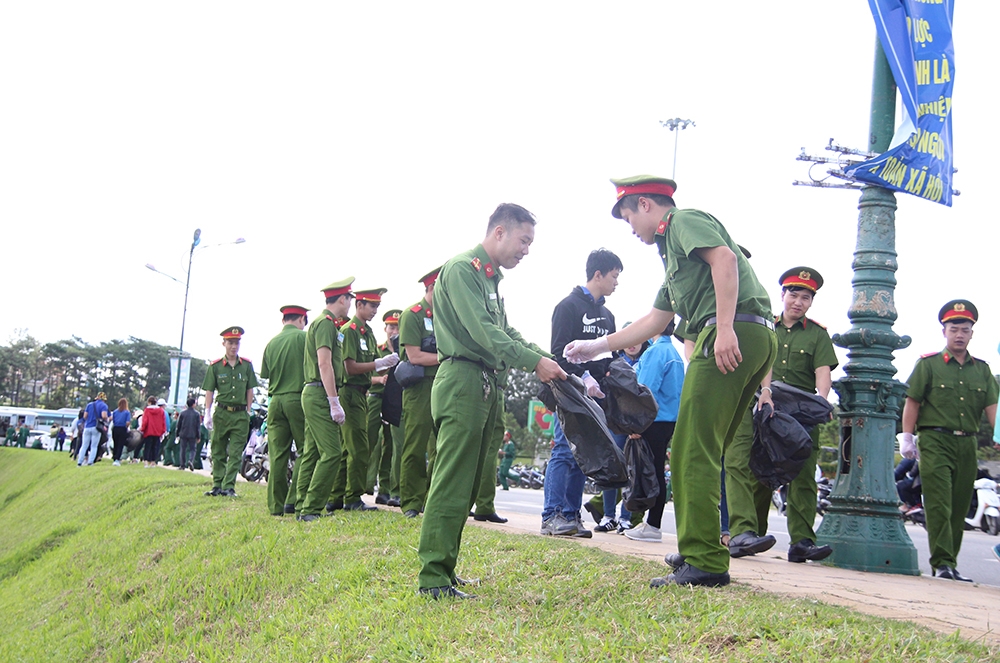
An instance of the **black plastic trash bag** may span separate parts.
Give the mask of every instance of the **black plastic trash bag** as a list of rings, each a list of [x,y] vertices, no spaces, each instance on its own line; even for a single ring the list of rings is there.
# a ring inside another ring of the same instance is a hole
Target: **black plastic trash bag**
[[[605,412],[609,429],[614,433],[619,435],[642,434],[655,420],[658,410],[658,405],[649,388],[638,383],[635,370],[623,359],[617,358],[609,364],[608,375],[602,378],[594,377],[598,379],[602,390],[606,396],[600,403]]]
[[[587,396],[582,380],[573,374],[566,381],[554,380],[550,385],[554,407],[560,425],[567,440],[574,458],[583,473],[594,481],[600,489],[622,488],[628,485],[623,452],[615,445],[603,411],[593,399]]]
[[[749,463],[751,470],[760,482],[768,486],[773,490],[789,483],[797,477],[811,453],[813,443],[805,428],[790,415],[784,412],[773,410],[770,404],[766,404],[753,415],[754,434]]]
[[[401,425],[402,405],[402,395],[403,389],[399,382],[395,379],[395,367],[387,373],[387,380],[383,391],[381,411],[381,420],[397,427]]]
[[[775,410],[790,415],[808,431],[814,426],[829,421],[834,407],[824,398],[814,393],[808,392],[779,381],[771,382],[772,396]]]
[[[641,512],[652,508],[655,504],[660,493],[657,478],[657,471],[652,452],[646,440],[642,437],[626,439],[624,453],[628,478],[628,484],[623,491],[623,496],[625,509],[631,512]],[[661,473],[664,468],[658,468]]]

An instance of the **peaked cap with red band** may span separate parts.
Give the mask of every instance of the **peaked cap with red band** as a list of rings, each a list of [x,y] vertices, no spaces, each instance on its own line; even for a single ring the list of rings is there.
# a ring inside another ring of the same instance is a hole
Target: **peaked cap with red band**
[[[435,283],[438,277],[440,271],[443,267],[443,265],[432,270],[417,280],[425,286],[425,288],[429,287]]]
[[[231,326],[220,332],[220,336],[222,336],[224,340],[234,339],[239,340],[245,332],[242,327],[236,326]]]
[[[346,294],[351,294],[351,287],[356,278],[352,276],[340,281],[334,282],[321,289],[325,296],[328,298]]]
[[[393,324],[399,325],[399,317],[402,311],[398,309],[391,309],[384,314],[382,320],[386,325]]]
[[[280,312],[284,315],[292,315],[305,316],[309,310],[309,309],[299,305],[288,305],[280,307]]]
[[[779,284],[783,288],[798,287],[807,289],[815,293],[823,286],[824,281],[821,275],[815,270],[809,267],[803,266],[799,266],[790,269],[783,273],[779,279]]]
[[[355,295],[356,301],[362,302],[379,303],[381,302],[381,297],[387,292],[387,288],[378,288],[372,289],[355,291]]]
[[[968,321],[974,323],[978,322],[978,310],[974,304],[967,300],[963,300],[959,299],[950,301],[943,306],[939,313],[939,321],[943,324],[950,322]]]
[[[655,194],[664,195],[672,198],[677,188],[676,184],[673,180],[649,175],[639,175],[628,178],[609,180],[615,185],[617,201],[612,209],[612,216],[619,219],[623,218],[620,211],[620,203],[625,196],[637,194]]]

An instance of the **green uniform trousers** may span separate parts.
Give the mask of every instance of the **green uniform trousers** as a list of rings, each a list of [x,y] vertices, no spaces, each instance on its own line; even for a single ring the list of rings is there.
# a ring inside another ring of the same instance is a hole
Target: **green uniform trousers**
[[[729,515],[729,530],[734,536],[746,532],[753,532],[763,537],[768,531],[768,518],[771,501],[772,490],[758,480],[749,467],[749,462],[754,432],[753,427],[752,410],[749,406],[744,411],[737,430],[725,454],[726,492]]]
[[[920,472],[923,494],[923,501],[930,552],[930,565],[935,569],[944,566],[955,568],[964,532],[964,519],[970,507],[977,470],[976,437],[962,437],[930,430],[921,430],[918,437]]]
[[[488,515],[496,512],[495,503],[498,456],[495,452],[487,453],[483,460],[483,464],[480,475],[480,485],[475,504],[475,513],[479,515]],[[494,427],[492,443],[492,449],[497,449],[502,445],[505,428],[503,417],[505,409],[503,395],[501,391],[499,402],[499,410]]]
[[[716,365],[714,350],[716,326],[705,327],[699,334],[683,386],[676,431],[671,443],[671,471],[679,551],[693,567],[711,573],[726,573],[729,567],[728,549],[720,543],[721,460],[734,437],[761,381],[770,369],[777,351],[777,342],[773,331],[762,325],[745,322],[734,323],[742,359],[735,371],[723,374]]]
[[[400,498],[400,483],[401,463],[404,435],[402,426],[390,426],[392,447],[391,464],[389,491],[390,496]]]
[[[795,543],[807,539],[815,543],[816,537],[814,526],[817,514],[817,489],[815,472],[820,446],[820,433],[819,426],[814,426],[810,432],[810,436],[813,442],[811,454],[797,477],[788,485],[786,510],[788,531],[791,543]]]
[[[401,509],[404,513],[409,510],[420,510],[424,508],[436,453],[435,420],[432,416],[432,388],[436,379],[423,379],[403,390],[403,443],[400,467],[400,487]],[[483,381],[480,375],[479,382]]]
[[[204,469],[202,459],[202,453],[204,446],[204,442],[199,438],[198,442],[197,442],[193,464],[194,469],[199,470]],[[133,453],[133,457],[138,458],[134,455]]]
[[[305,438],[305,419],[302,407],[301,393],[286,393],[272,395],[267,415],[269,470],[267,499],[269,513],[276,515],[284,513],[284,504],[295,504],[295,483],[290,484],[287,469],[290,459],[293,440],[301,447]]]
[[[307,387],[303,389],[301,400],[305,421],[303,450],[297,461],[295,498],[296,513],[302,515],[319,515],[327,502],[342,458],[341,427],[334,422],[330,414],[330,407],[323,387]]]
[[[418,582],[420,588],[449,587],[454,578],[463,530],[478,494],[482,467],[486,454],[496,454],[496,421],[502,409],[500,403],[502,397],[495,374],[486,373],[476,364],[460,361],[447,361],[439,368],[434,381],[431,403],[434,423],[438,431],[436,458],[422,524],[418,552],[422,566]]]
[[[342,455],[341,464],[332,488],[329,501],[334,502],[342,501],[344,505],[359,502],[364,493],[368,469],[368,462],[371,452],[368,441],[368,407],[366,394],[346,384],[339,392],[341,405],[345,412],[345,421],[341,429],[342,443]]]
[[[250,416],[246,411],[238,412],[230,412],[217,407],[214,414],[214,428],[212,432],[211,452],[213,487],[224,490],[233,489],[242,459],[242,453],[248,441]]]
[[[371,450],[365,488],[367,493],[373,493],[377,482],[379,494],[389,494],[392,453],[393,449],[392,445],[391,428],[388,424],[382,424],[381,412],[383,399],[382,394],[368,394],[368,439]]]
[[[515,487],[517,483],[510,474],[514,459],[505,456],[503,460],[499,462],[499,476],[500,484],[503,490],[509,490],[509,481],[515,481]]]

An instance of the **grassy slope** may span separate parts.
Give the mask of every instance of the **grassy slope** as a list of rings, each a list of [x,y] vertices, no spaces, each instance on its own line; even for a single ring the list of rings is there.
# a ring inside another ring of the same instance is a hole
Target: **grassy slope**
[[[816,603],[776,597],[736,585],[721,590],[647,589],[648,577],[664,573],[663,566],[534,536],[507,535],[469,526],[465,532],[460,574],[485,580],[474,602],[432,602],[415,594],[419,524],[396,513],[346,514],[308,525],[266,515],[264,487],[244,485],[239,500],[202,497],[206,479],[174,470],[145,470],[138,466],[78,468],[63,454],[0,448],[0,661],[336,661],[357,660],[594,661],[703,660],[754,661],[903,660],[996,661],[1000,652],[915,627]]]

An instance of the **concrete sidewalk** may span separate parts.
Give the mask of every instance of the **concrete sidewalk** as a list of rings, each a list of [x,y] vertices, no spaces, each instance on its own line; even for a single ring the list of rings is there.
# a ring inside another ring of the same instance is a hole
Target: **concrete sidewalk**
[[[958,630],[963,638],[1000,645],[1000,632],[993,624],[1000,624],[1000,588],[938,579],[926,576],[911,576],[858,572],[815,563],[793,564],[785,560],[784,551],[776,552],[772,550],[760,555],[731,560],[730,574],[734,582],[772,593],[811,599],[847,607],[872,615],[917,623],[948,635]],[[662,558],[666,553],[677,551],[676,536],[665,534],[662,542],[654,543],[633,541],[622,535],[594,533],[592,539],[570,539],[582,545],[597,547],[612,553],[639,557],[663,564],[663,576],[670,572]],[[540,517],[514,513],[503,513],[510,521],[505,524],[492,524],[469,520],[470,524],[523,535],[539,535]]]

